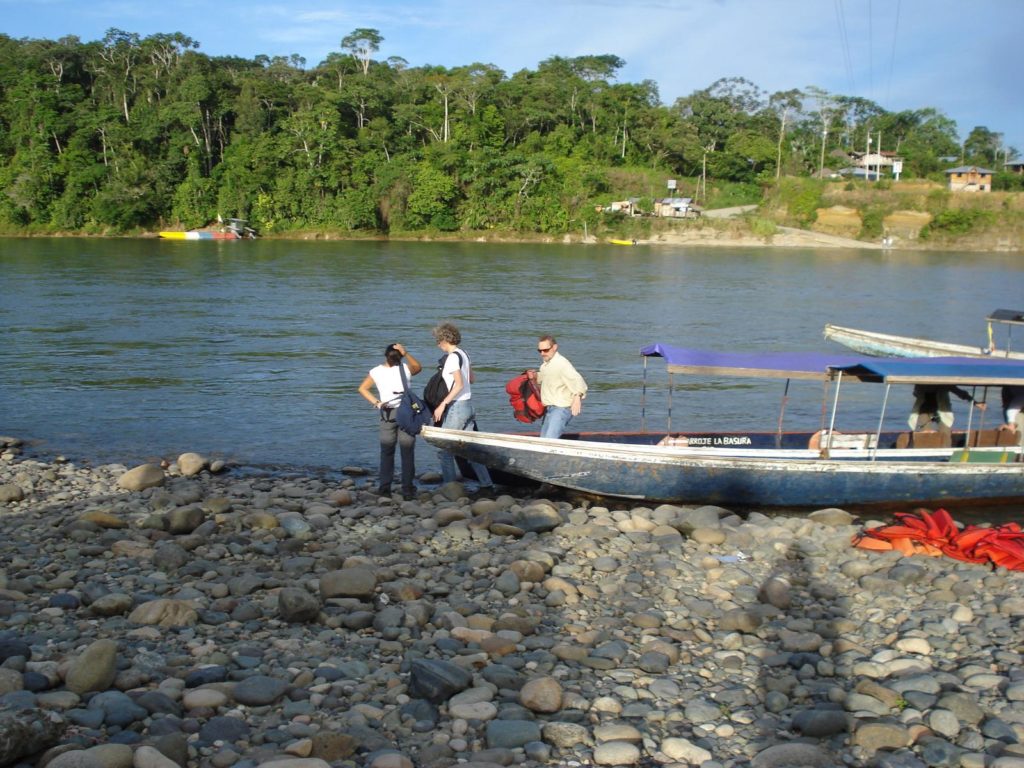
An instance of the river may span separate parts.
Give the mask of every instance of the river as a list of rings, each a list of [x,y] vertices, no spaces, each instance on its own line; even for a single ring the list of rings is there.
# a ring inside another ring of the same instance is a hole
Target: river
[[[592,387],[582,415],[572,426],[579,430],[639,429],[643,364],[637,350],[652,341],[713,349],[837,350],[821,336],[825,322],[973,344],[984,343],[984,316],[992,309],[1024,304],[1024,258],[1019,254],[969,254],[864,250],[527,244],[278,241],[206,242],[68,238],[0,240],[0,319],[4,332],[0,355],[0,433],[22,438],[40,455],[62,454],[75,461],[137,463],[190,450],[249,466],[334,470],[344,465],[376,466],[376,416],[355,389],[391,341],[402,341],[427,369],[414,382],[421,389],[439,354],[429,331],[442,319],[457,323],[479,378],[473,393],[481,428],[499,431],[527,429],[513,420],[503,387],[508,377],[538,363],[537,334],[551,333]],[[780,393],[779,383],[681,381],[677,377],[671,417],[675,428],[775,428]],[[648,367],[648,426],[663,425],[666,375],[656,359]],[[795,429],[820,416],[820,389],[803,405],[792,394],[786,424]],[[434,468],[433,455],[421,447],[418,468]],[[866,417],[868,405],[854,402],[853,414]]]

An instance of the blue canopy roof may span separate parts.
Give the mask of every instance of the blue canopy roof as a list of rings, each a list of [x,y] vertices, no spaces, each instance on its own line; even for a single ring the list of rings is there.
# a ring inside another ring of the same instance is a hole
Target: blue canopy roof
[[[643,356],[658,356],[664,358],[670,372],[700,375],[720,375],[824,380],[833,377],[838,372],[864,380],[894,383],[920,383],[992,386],[1024,384],[1024,362],[1012,360],[956,357],[930,358],[886,358],[828,353],[782,352],[713,352],[656,343],[641,348]]]
[[[933,358],[870,358],[866,361],[851,365],[831,366],[836,370],[864,380],[882,381],[888,383],[919,383],[923,384],[993,386],[1024,384],[1024,362],[1013,360],[953,357],[937,357]]]

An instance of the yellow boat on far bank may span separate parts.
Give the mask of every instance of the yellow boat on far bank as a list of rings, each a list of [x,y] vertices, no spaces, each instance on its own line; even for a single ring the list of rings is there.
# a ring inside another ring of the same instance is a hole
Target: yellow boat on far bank
[[[637,240],[633,239],[629,240],[621,239],[610,239],[608,242],[611,244],[627,246],[637,245]]]

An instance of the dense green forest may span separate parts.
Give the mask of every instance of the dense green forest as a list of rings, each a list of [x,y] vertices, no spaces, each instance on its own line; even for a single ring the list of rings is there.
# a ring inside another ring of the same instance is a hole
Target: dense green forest
[[[358,29],[340,41],[339,50],[312,68],[300,57],[212,57],[199,52],[197,42],[179,33],[148,36],[111,29],[101,41],[0,39],[0,231],[8,233],[120,233],[207,225],[219,215],[247,217],[262,233],[317,231],[388,234],[493,230],[555,234],[596,221],[595,205],[626,197],[664,196],[666,178],[680,179],[680,194],[705,198],[728,189],[729,202],[755,202],[783,176],[813,176],[838,162],[833,151],[865,148],[869,136],[904,158],[904,178],[941,177],[951,158],[992,167],[1007,156],[999,133],[977,126],[961,141],[955,123],[934,107],[892,113],[863,98],[832,94],[815,87],[769,94],[743,78],[723,79],[665,106],[654,82],[616,83],[623,61],[612,55],[553,57],[511,75],[481,62],[454,68],[409,66],[402,58],[376,59],[383,37],[376,29]]]

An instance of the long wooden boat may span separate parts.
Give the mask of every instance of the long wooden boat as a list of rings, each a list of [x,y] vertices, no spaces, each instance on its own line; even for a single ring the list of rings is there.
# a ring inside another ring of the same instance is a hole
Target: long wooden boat
[[[994,357],[1024,360],[1024,351],[1011,351],[1009,341],[1009,333],[1015,325],[1024,325],[1024,311],[1000,309],[992,313],[986,318],[988,331],[988,344],[984,346],[972,346],[882,333],[829,324],[825,324],[824,337],[863,354],[872,355],[912,357],[939,357],[952,356],[975,357]],[[994,345],[993,326],[1003,324],[1007,330],[1007,342],[1002,350]]]
[[[829,506],[857,509],[915,505],[952,507],[1024,503],[1024,466],[1019,435],[995,430],[955,432],[949,445],[943,446],[935,434],[866,431],[852,441],[834,431],[839,389],[848,381],[882,383],[887,402],[890,386],[920,384],[990,387],[1024,384],[1024,363],[960,358],[909,360],[828,356],[717,354],[653,344],[642,351],[645,355],[666,357],[670,373],[760,376],[828,381],[835,397],[831,419],[825,433],[716,433],[681,435],[662,432],[579,435],[579,439],[549,439],[536,436],[459,431],[425,427],[422,434],[429,443],[493,469],[583,493],[642,501],[718,505],[740,508],[817,508]]]

